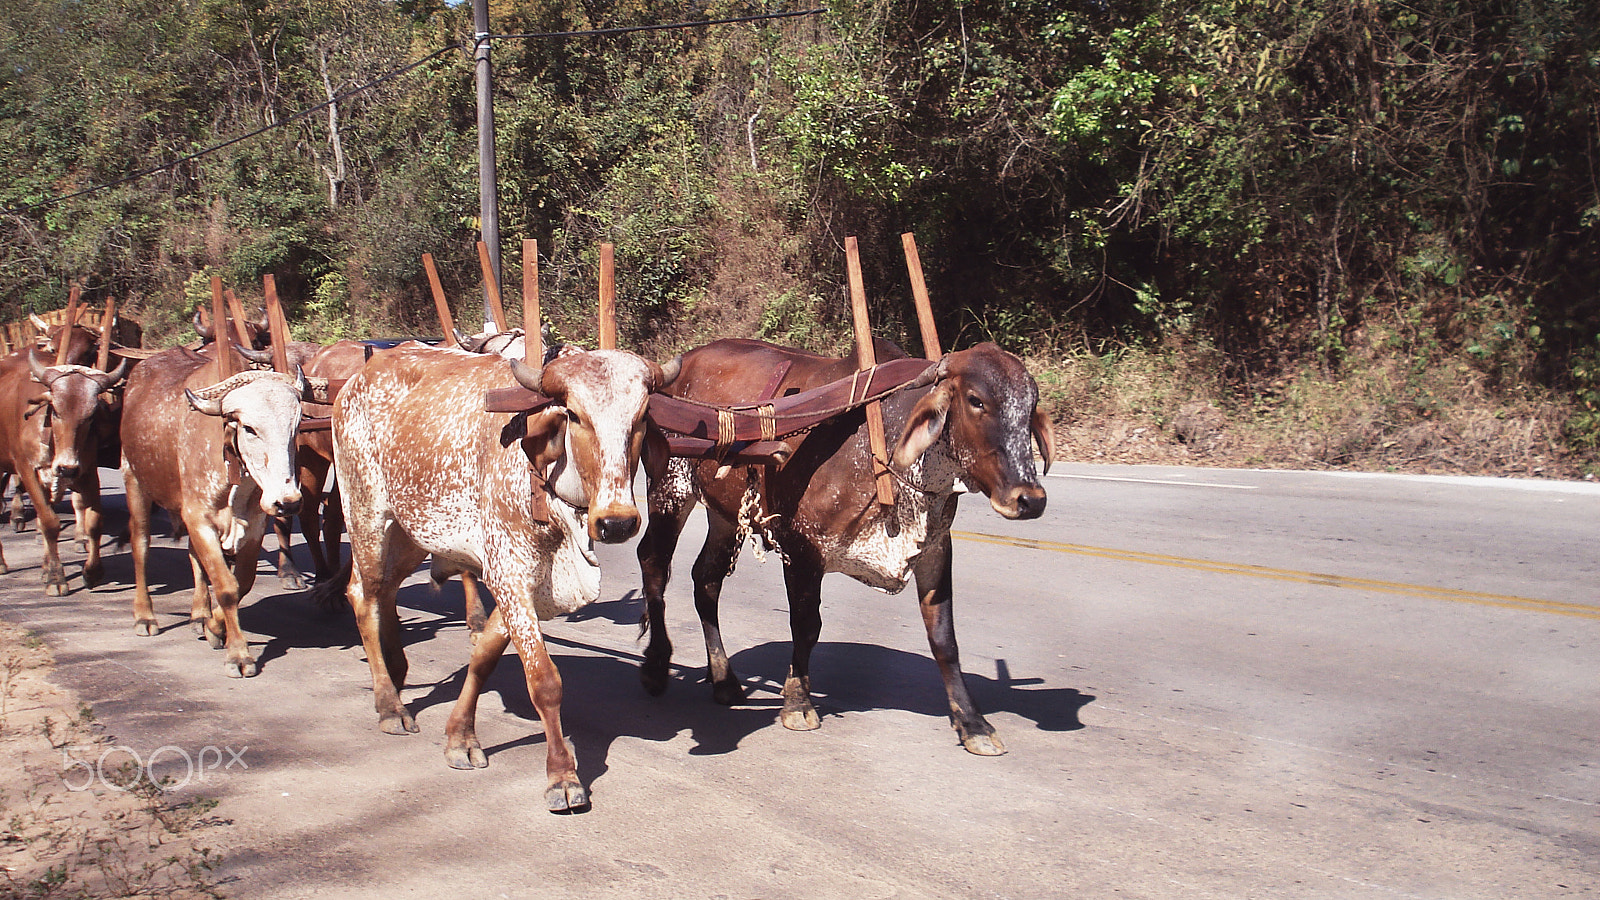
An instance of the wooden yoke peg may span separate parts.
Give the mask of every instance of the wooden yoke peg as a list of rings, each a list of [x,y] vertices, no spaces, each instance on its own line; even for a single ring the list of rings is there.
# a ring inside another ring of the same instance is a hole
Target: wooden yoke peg
[[[858,370],[869,370],[876,365],[875,355],[859,258],[857,239],[851,235],[844,240],[854,328],[857,346]],[[865,411],[876,485],[876,496],[880,505],[889,506],[895,502],[894,485],[888,467],[887,444],[881,406],[876,400],[866,405]]]

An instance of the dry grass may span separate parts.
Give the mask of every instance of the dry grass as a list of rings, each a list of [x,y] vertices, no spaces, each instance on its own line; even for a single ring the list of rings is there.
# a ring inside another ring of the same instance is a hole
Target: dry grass
[[[1029,361],[1057,424],[1058,458],[1071,461],[1319,469],[1572,478],[1583,476],[1595,462],[1572,453],[1562,442],[1562,427],[1573,410],[1554,396],[1507,397],[1489,392],[1486,376],[1465,363],[1448,361],[1416,372],[1398,360],[1369,356],[1338,378],[1327,377],[1311,366],[1259,385],[1229,386],[1220,378],[1214,355],[1200,349],[1167,347],[1065,355]]]
[[[209,876],[217,858],[195,840],[201,817],[215,805],[210,800],[173,804],[160,787],[123,771],[111,777],[121,790],[98,784],[73,791],[64,760],[99,760],[111,742],[95,725],[91,709],[47,680],[54,661],[46,645],[22,629],[0,621],[0,757],[7,761],[0,769],[0,896],[25,900],[157,897],[185,900],[220,896]]]

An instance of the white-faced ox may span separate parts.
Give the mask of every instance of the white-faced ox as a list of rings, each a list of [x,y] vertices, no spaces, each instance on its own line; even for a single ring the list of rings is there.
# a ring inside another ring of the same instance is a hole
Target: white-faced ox
[[[40,573],[48,595],[64,595],[68,585],[59,554],[60,519],[54,509],[54,501],[67,487],[75,491],[76,531],[88,551],[82,571],[85,588],[97,585],[103,576],[100,554],[100,499],[97,467],[101,425],[107,409],[101,395],[116,388],[129,371],[126,361],[111,374],[82,365],[46,365],[37,350],[24,350],[0,360],[0,471],[6,479],[15,474],[20,484],[18,497],[25,491],[33,503],[46,550]],[[21,524],[20,509],[13,509],[17,524]],[[0,572],[6,571],[5,559],[0,554]]]
[[[809,659],[821,631],[820,594],[824,572],[840,572],[888,593],[899,592],[913,576],[930,646],[946,688],[952,724],[966,750],[981,755],[1001,755],[1005,747],[969,695],[960,666],[952,614],[951,526],[960,492],[981,491],[998,513],[1010,519],[1032,519],[1042,514],[1047,498],[1036,474],[1030,436],[1039,442],[1047,470],[1054,446],[1049,420],[1037,407],[1037,385],[1019,360],[990,343],[948,354],[915,385],[886,397],[881,404],[897,477],[895,504],[884,508],[876,501],[865,414],[858,408],[787,442],[798,445],[785,465],[766,473],[763,493],[768,536],[782,549],[792,631],[792,660],[783,691],[782,724],[793,730],[813,730],[821,724],[810,697]],[[723,583],[739,551],[738,513],[750,479],[747,468],[674,458],[662,478],[650,478],[649,525],[638,547],[650,638],[640,680],[652,695],[666,690],[671,649],[664,618],[664,593],[678,536],[698,500],[708,509],[708,537],[692,568],[694,600],[704,630],[714,699],[728,706],[743,701],[744,690],[728,663],[716,615]],[[723,406],[748,403],[769,386],[775,396],[816,388],[852,374],[856,360],[826,358],[757,341],[725,340],[685,353],[670,395]],[[879,341],[878,361],[905,357],[898,347]],[[780,384],[770,385],[774,372],[788,365]]]
[[[257,670],[238,622],[238,604],[253,585],[267,516],[293,514],[301,499],[294,467],[294,442],[308,388],[305,378],[260,371],[243,372],[215,384],[215,360],[180,347],[149,357],[134,369],[125,389],[121,435],[136,585],[134,608],[136,634],[151,635],[158,629],[149,594],[146,570],[152,504],[180,518],[188,533],[195,588],[190,613],[191,624],[215,649],[226,648],[225,672],[232,677],[252,677]]]
[[[646,397],[671,379],[662,368],[625,351],[572,352],[536,369],[502,358],[409,343],[377,354],[336,396],[333,418],[335,464],[354,561],[349,594],[370,664],[381,730],[395,735],[418,730],[400,697],[408,666],[399,636],[396,590],[429,553],[439,564],[476,574],[499,601],[471,655],[461,694],[446,725],[446,760],[454,768],[488,765],[475,731],[476,697],[510,642],[521,658],[530,696],[543,723],[547,750],[547,806],[555,812],[589,804],[560,724],[561,680],[543,642],[539,621],[589,604],[599,596],[599,572],[591,541],[614,543],[633,537],[641,523],[631,484],[647,434]],[[484,411],[486,391],[520,385],[551,398],[547,405],[513,417]]]

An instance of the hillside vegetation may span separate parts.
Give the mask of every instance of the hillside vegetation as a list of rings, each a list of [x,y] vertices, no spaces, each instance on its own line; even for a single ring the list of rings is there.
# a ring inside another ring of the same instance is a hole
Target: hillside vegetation
[[[497,40],[493,45],[505,283],[520,284],[520,237],[539,240],[545,309],[567,337],[589,339],[598,243],[615,243],[624,344],[660,356],[716,336],[756,336],[824,351],[846,347],[843,237],[859,236],[878,332],[917,348],[899,234],[916,233],[946,345],[992,339],[1030,359],[1074,458],[1580,475],[1596,462],[1600,423],[1600,9],[1590,0],[921,0],[838,0],[817,16],[683,30]],[[212,272],[248,296],[273,272],[302,337],[435,332],[420,255],[433,253],[460,315],[477,304],[477,174],[470,8],[425,0],[106,0],[0,0],[0,320],[64,305],[69,281],[130,306],[155,345],[179,339]],[[548,33],[736,17],[793,9],[718,0],[678,5],[627,0],[493,0],[493,33]],[[102,191],[51,202],[282,122],[282,127]],[[424,64],[306,117],[295,114],[424,58]]]

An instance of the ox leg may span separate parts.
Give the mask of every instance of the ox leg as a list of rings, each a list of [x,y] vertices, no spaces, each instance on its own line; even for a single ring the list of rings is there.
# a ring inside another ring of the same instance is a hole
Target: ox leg
[[[799,731],[816,730],[822,725],[811,700],[809,681],[809,663],[811,654],[820,637],[821,626],[820,595],[823,570],[819,561],[807,559],[796,553],[792,553],[790,562],[785,564],[784,573],[789,602],[792,645],[791,666],[784,685],[781,721],[785,728]]]
[[[926,628],[931,651],[946,689],[950,712],[950,721],[966,750],[976,755],[995,756],[1004,754],[1007,750],[992,725],[986,720],[969,694],[960,663],[953,618],[951,539],[947,530],[937,542],[931,542],[914,565],[914,571],[921,615]]]
[[[665,590],[671,576],[671,563],[683,527],[694,505],[692,501],[659,511],[653,496],[648,524],[636,550],[641,569],[645,610],[642,625],[648,631],[649,640],[640,669],[640,681],[648,695],[659,696],[664,693],[669,683],[672,648],[665,620]]]
[[[283,589],[293,591],[305,590],[308,585],[303,574],[294,563],[291,553],[292,531],[291,524],[286,517],[274,516],[270,518],[272,530],[277,540],[278,550],[278,561],[276,574]]]
[[[64,596],[67,592],[66,576],[60,560],[58,543],[61,527],[60,518],[38,477],[37,471],[30,467],[25,467],[17,476],[32,500],[38,520],[38,526],[45,545],[44,559],[41,568],[41,578],[44,582],[46,594],[50,596]]]
[[[126,502],[129,513],[129,536],[135,580],[134,614],[136,634],[142,636],[154,635],[158,630],[149,593],[146,566],[150,541],[151,502],[137,479],[128,468],[124,467],[123,471]]]
[[[464,592],[464,612],[466,623],[469,629],[469,639],[475,644],[480,641],[487,626],[488,619],[482,599],[478,579],[470,572],[463,570],[460,574]]]
[[[225,673],[230,677],[253,677],[257,672],[256,662],[251,655],[238,620],[238,610],[241,594],[240,584],[221,546],[220,538],[210,524],[202,520],[190,520],[186,517],[190,535],[191,554],[197,559],[212,587],[215,603],[211,618],[207,622],[207,639],[215,648],[219,637],[226,652]],[[247,556],[253,564],[256,553],[250,552]],[[245,559],[246,553],[240,552],[237,557]],[[259,550],[259,534],[254,549]]]
[[[548,809],[553,812],[573,812],[590,806],[588,796],[576,773],[575,757],[562,729],[560,714],[563,690],[560,674],[549,655],[530,605],[510,609],[505,615],[510,618],[507,626],[522,662],[529,694],[543,725],[547,750],[547,785],[545,796]],[[514,598],[496,605],[496,614],[518,603],[515,592],[501,590],[495,596]]]
[[[19,474],[17,488],[13,494],[10,506],[11,522],[14,532],[20,533],[26,529],[26,511],[24,505],[24,489],[22,480]]]
[[[331,574],[321,541],[323,488],[329,463],[318,454],[302,446],[297,450],[298,476],[301,487],[301,504],[299,516],[301,531],[307,546],[316,580],[320,581]],[[302,584],[296,590],[304,589],[305,584],[302,576]]]
[[[86,512],[85,501],[79,489],[74,488],[71,494],[71,501],[74,513],[73,541],[80,551],[87,551],[87,536],[85,530],[84,523]]]
[[[316,570],[316,576],[319,583],[325,578],[334,577],[343,566],[342,559],[341,541],[345,528],[345,522],[340,494],[337,485],[329,493],[321,511],[322,567]]]
[[[224,644],[223,636],[219,634],[214,637],[208,633],[207,624],[212,616],[213,608],[211,588],[207,574],[199,559],[195,554],[191,543],[189,558],[191,563],[193,586],[189,624],[195,638],[207,639],[213,649],[221,649]]]
[[[482,632],[477,638],[467,669],[462,690],[446,724],[446,761],[450,767],[458,769],[485,768],[488,762],[475,732],[477,702],[485,684],[499,663],[510,640],[500,613],[497,608],[488,618]]]
[[[380,545],[369,559],[365,553],[355,556],[347,590],[373,677],[374,702],[380,721],[380,731],[391,734],[415,733],[418,729],[413,716],[402,702],[400,692],[404,685],[408,666],[400,634],[396,595],[400,582],[421,563],[427,554],[391,525],[378,541]]]
[[[0,473],[0,498],[3,498],[4,491],[11,479],[11,474],[8,472]],[[4,574],[9,573],[9,568],[4,559],[3,548],[0,548],[0,574]]]
[[[722,705],[735,705],[745,701],[745,691],[731,667],[723,644],[718,617],[718,608],[722,586],[739,548],[735,524],[708,509],[708,537],[691,570],[696,610],[702,625],[708,660],[708,679],[712,685],[713,700]]]
[[[77,512],[74,533],[87,555],[81,571],[85,588],[97,587],[103,580],[103,565],[101,560],[102,504],[98,467],[91,466],[85,469],[79,478],[74,493],[74,506]]]

